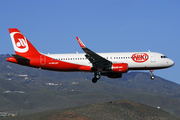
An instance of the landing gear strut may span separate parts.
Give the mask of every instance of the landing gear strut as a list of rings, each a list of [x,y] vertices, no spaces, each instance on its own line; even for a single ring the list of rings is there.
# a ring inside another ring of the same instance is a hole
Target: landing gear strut
[[[96,83],[100,78],[101,77],[100,74],[95,72],[94,74],[94,78],[92,80],[93,83]]]
[[[151,78],[153,81],[155,78],[155,76],[153,74],[153,70],[150,70]]]

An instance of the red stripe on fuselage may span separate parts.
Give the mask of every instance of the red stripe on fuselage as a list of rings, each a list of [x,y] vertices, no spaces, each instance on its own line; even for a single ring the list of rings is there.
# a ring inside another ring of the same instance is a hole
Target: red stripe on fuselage
[[[45,57],[46,61],[45,59],[46,63],[45,64],[41,64],[40,60],[40,56],[36,56],[29,58],[30,60],[30,66],[34,67],[39,68],[50,70],[59,71],[85,71],[90,72],[92,71],[90,66],[87,66],[75,64],[62,61],[58,60],[56,60],[47,56]]]

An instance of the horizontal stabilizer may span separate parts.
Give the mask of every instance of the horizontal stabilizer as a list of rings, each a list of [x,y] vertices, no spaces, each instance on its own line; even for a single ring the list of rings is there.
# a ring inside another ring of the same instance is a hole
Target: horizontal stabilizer
[[[19,55],[15,54],[12,54],[13,57],[18,60],[23,61],[30,61],[30,59],[28,59]]]

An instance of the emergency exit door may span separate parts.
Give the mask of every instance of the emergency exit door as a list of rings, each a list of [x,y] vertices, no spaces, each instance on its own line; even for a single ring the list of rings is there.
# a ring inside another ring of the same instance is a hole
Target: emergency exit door
[[[156,62],[156,58],[154,53],[149,54],[151,55],[150,58],[151,62]]]

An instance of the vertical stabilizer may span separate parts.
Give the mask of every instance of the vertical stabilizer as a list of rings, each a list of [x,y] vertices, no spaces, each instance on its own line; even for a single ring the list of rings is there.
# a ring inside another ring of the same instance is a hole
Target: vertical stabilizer
[[[17,28],[9,28],[9,31],[13,46],[16,54],[24,57],[28,57],[33,56],[40,55],[40,54],[36,49],[24,36]]]

